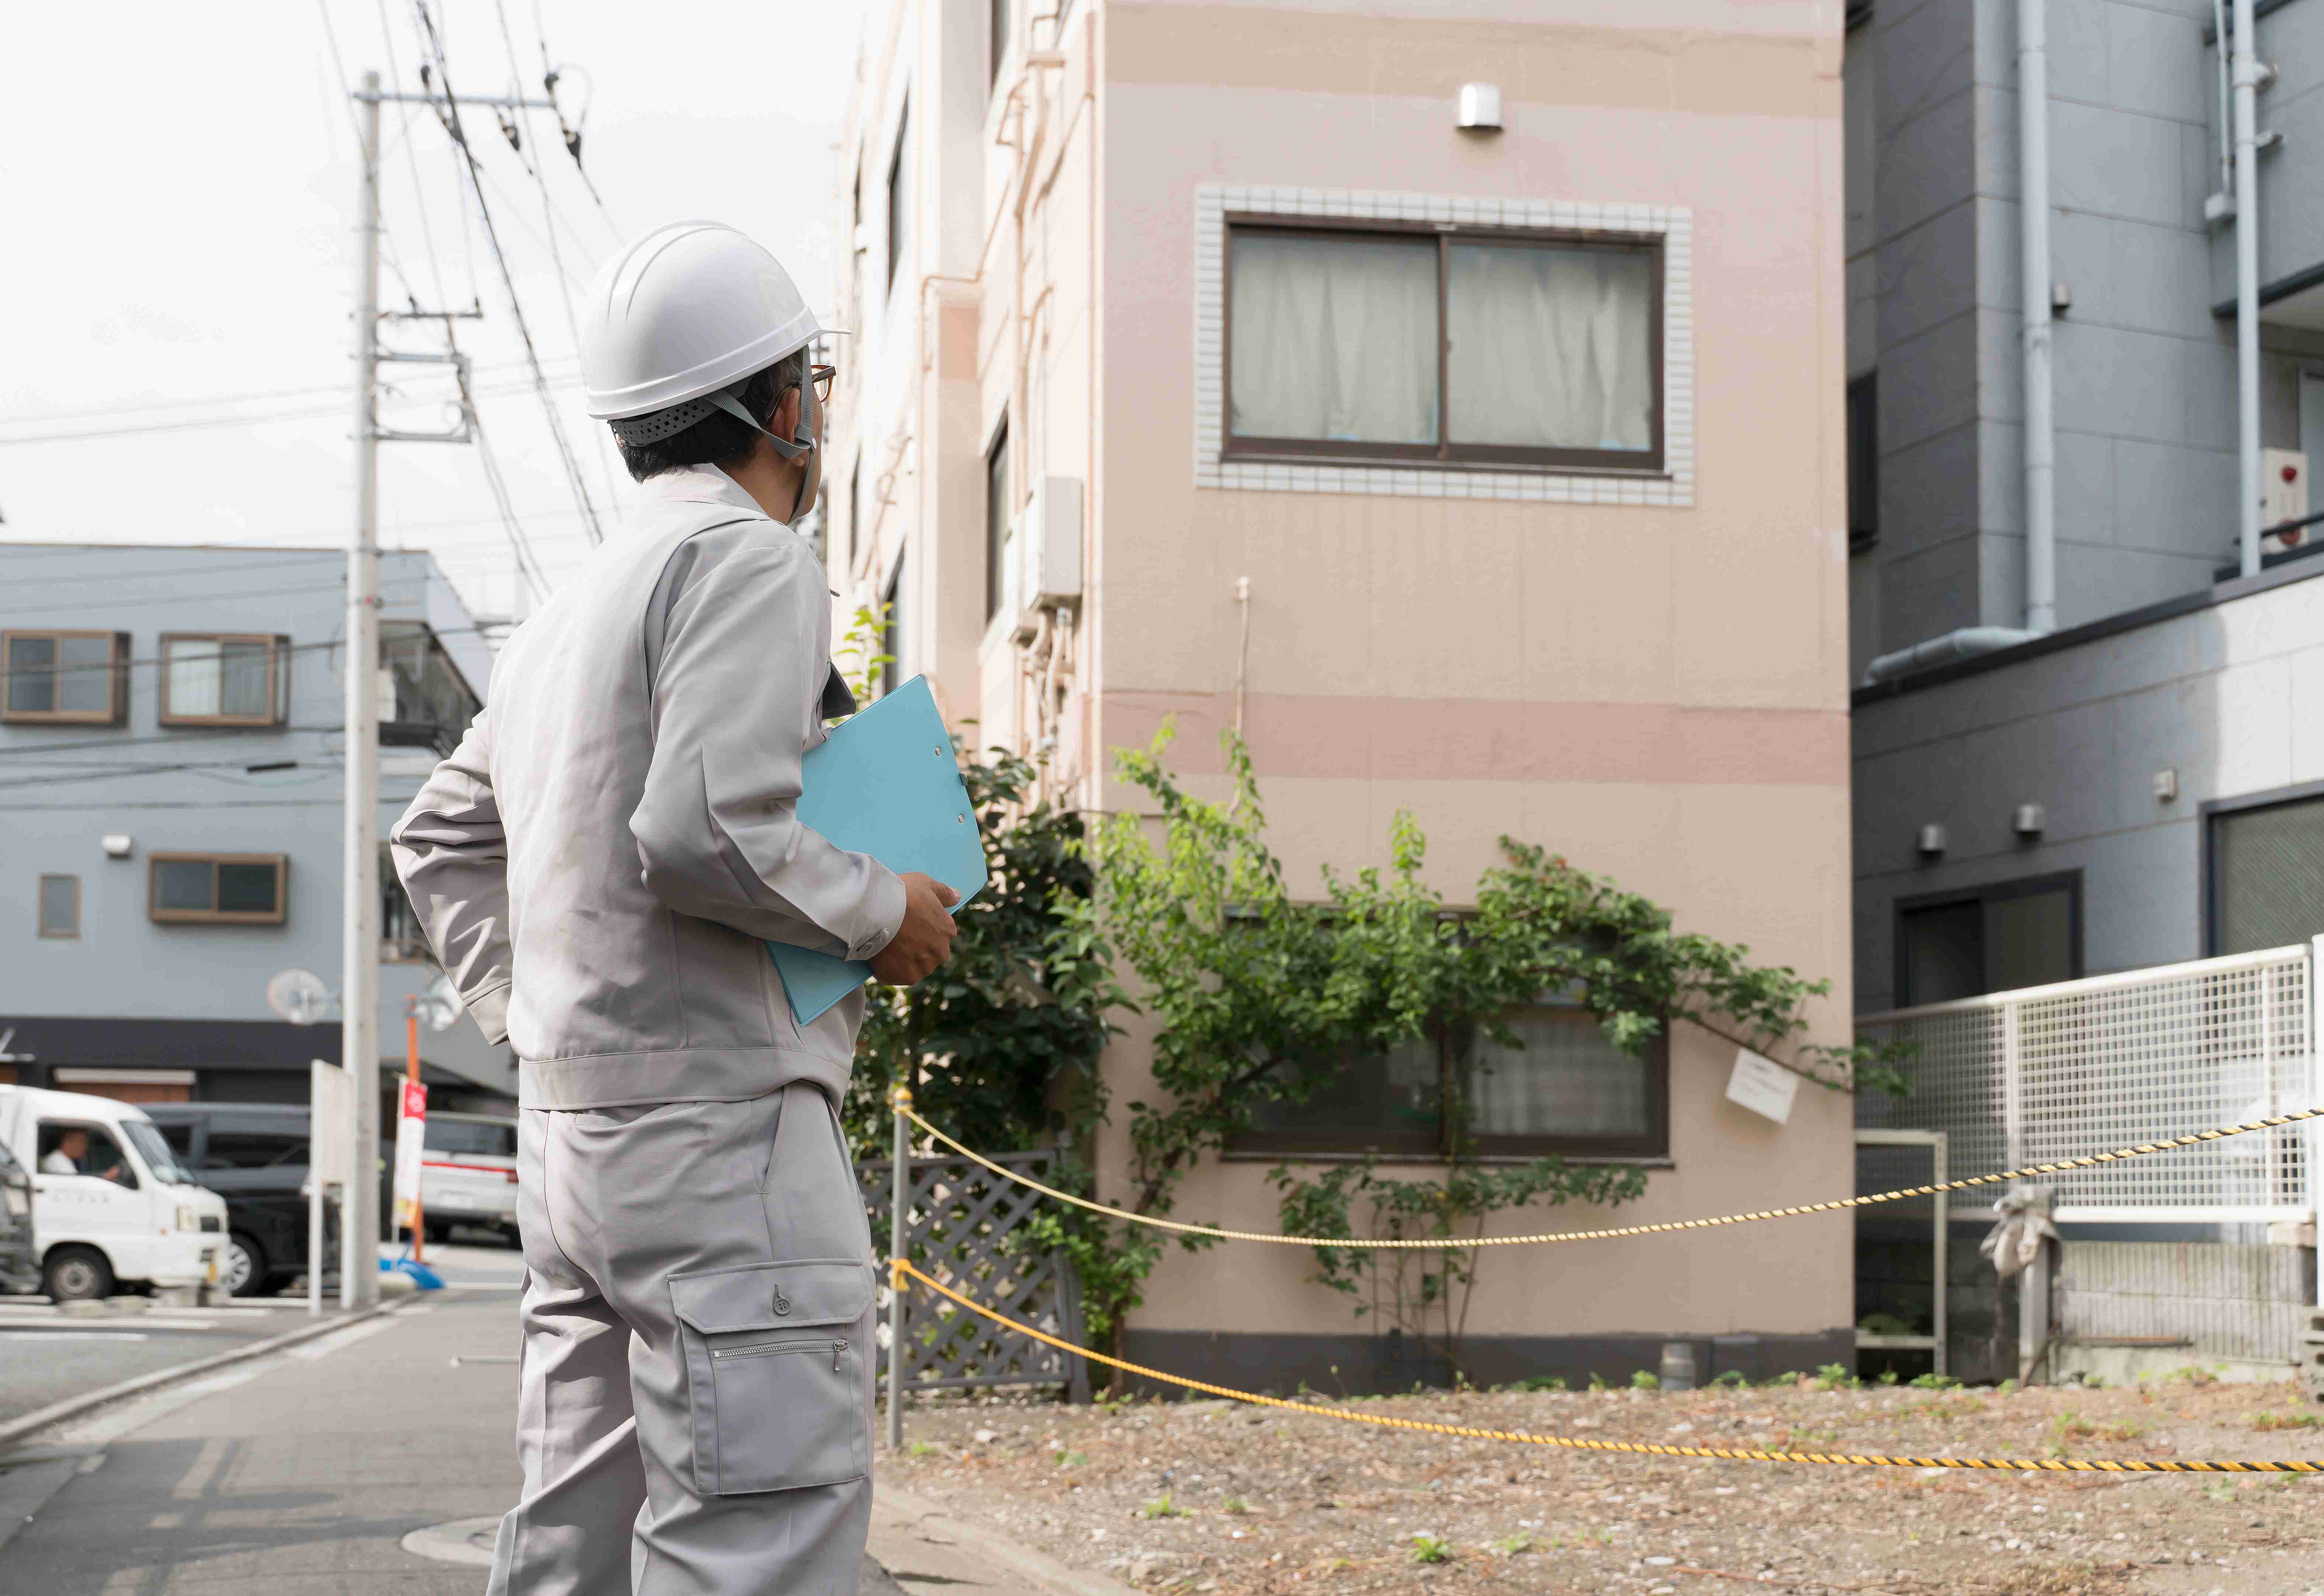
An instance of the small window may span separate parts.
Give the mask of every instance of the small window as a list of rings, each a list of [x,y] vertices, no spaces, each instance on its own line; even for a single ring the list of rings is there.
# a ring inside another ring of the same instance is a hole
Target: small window
[[[288,694],[289,638],[265,635],[164,633],[161,638],[161,697],[160,718],[162,724],[264,726],[283,724]]]
[[[149,910],[152,920],[166,923],[244,924],[284,924],[288,860],[284,855],[158,853],[149,855]]]
[[[1006,567],[1009,547],[1010,502],[1008,461],[1009,435],[1005,420],[997,432],[986,458],[987,622],[1000,613],[1008,587]]]
[[[1010,0],[990,0],[989,62],[988,88],[997,88],[997,80],[1010,44]]]
[[[881,640],[881,652],[888,658],[881,669],[881,695],[892,692],[909,678],[906,660],[906,597],[907,594],[905,557],[899,552],[890,582]]]
[[[38,936],[46,938],[78,938],[80,935],[80,878],[69,874],[42,874],[38,879]]]
[[[911,198],[907,190],[910,174],[908,157],[908,101],[899,117],[888,177],[887,198],[887,284],[891,291],[907,249]]]
[[[2077,979],[2083,972],[2080,872],[2001,883],[1897,905],[1896,987],[1900,1007],[1912,1007]]]
[[[112,1134],[102,1126],[43,1120],[39,1125],[37,1173],[62,1176],[79,1176],[103,1179],[130,1189],[137,1189],[140,1184],[134,1171]]]
[[[234,1130],[218,1124],[212,1128],[208,1145],[207,1167],[210,1169],[237,1169],[247,1170],[305,1166],[309,1161],[309,1140],[304,1133],[253,1130]]]
[[[1228,456],[1411,461],[1659,471],[1663,463],[1660,244],[1390,227],[1344,230],[1253,220],[1231,227],[1228,254]]]
[[[101,631],[0,632],[0,670],[7,683],[2,720],[14,723],[120,724],[126,719],[129,634]]]
[[[1868,373],[1849,383],[1847,392],[1849,529],[1851,551],[1871,548],[1877,541],[1877,373]]]
[[[2214,956],[2303,944],[2324,929],[2324,796],[2238,807],[2210,814],[2207,823],[2210,903],[2209,951]]]
[[[1462,1150],[1489,1157],[1536,1157],[1553,1153],[1615,1158],[1659,1158],[1667,1154],[1667,1042],[1659,1037],[1636,1056],[1612,1046],[1593,1014],[1576,1007],[1545,1004],[1508,1016],[1516,1045],[1504,1047],[1479,1035],[1466,1047],[1441,1035],[1350,1060],[1303,1103],[1270,1102],[1259,1111],[1257,1129],[1236,1141],[1236,1151],[1404,1156],[1434,1159]]]

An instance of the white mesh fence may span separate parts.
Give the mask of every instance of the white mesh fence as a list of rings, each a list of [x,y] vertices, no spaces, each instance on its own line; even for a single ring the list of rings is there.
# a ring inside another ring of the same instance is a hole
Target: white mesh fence
[[[2051,985],[1859,1018],[1861,1041],[1907,1040],[1915,1051],[1901,1066],[1914,1088],[1907,1097],[1859,1093],[1857,1116],[1859,1128],[1941,1130],[1949,1133],[1951,1169],[1956,1177],[2083,1155],[2312,1105],[2310,1059],[2310,949],[2296,946]],[[2059,1217],[2087,1222],[2253,1222],[2308,1216],[2302,1126],[2292,1126],[2057,1176]]]

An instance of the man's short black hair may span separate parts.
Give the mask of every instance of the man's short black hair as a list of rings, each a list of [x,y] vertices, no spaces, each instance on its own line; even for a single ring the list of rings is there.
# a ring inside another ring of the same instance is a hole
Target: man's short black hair
[[[681,432],[654,442],[632,445],[616,439],[617,448],[632,479],[641,483],[663,473],[695,465],[739,463],[750,455],[760,435],[723,410],[715,411]],[[807,357],[803,348],[749,377],[738,398],[744,409],[769,424],[784,394],[802,383]]]

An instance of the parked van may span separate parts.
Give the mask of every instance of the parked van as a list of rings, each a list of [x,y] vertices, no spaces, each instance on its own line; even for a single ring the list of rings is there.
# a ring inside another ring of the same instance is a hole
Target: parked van
[[[276,1291],[308,1271],[309,1203],[305,1191],[309,1171],[311,1116],[309,1105],[188,1102],[150,1105],[148,1111],[182,1167],[199,1184],[226,1199],[227,1222],[219,1282],[236,1297]],[[336,1256],[336,1214],[327,1211],[327,1259]]]
[[[217,1285],[226,1222],[224,1199],[195,1184],[144,1110],[107,1097],[0,1084],[0,1142],[32,1173],[35,1247],[40,1256],[43,1289],[57,1301],[104,1297],[124,1283],[174,1287]]]
[[[421,1194],[425,1231],[429,1241],[446,1241],[454,1223],[494,1229],[512,1245],[519,1241],[517,1213],[516,1123],[512,1118],[479,1114],[430,1112],[424,1125]]]

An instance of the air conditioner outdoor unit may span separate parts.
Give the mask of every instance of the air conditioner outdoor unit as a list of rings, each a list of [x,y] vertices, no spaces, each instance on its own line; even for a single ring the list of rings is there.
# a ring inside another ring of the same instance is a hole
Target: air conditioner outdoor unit
[[[1080,604],[1083,582],[1082,482],[1077,477],[1050,476],[1038,479],[1010,537],[1013,570],[1010,587],[1019,640],[1034,635],[1041,611]]]

